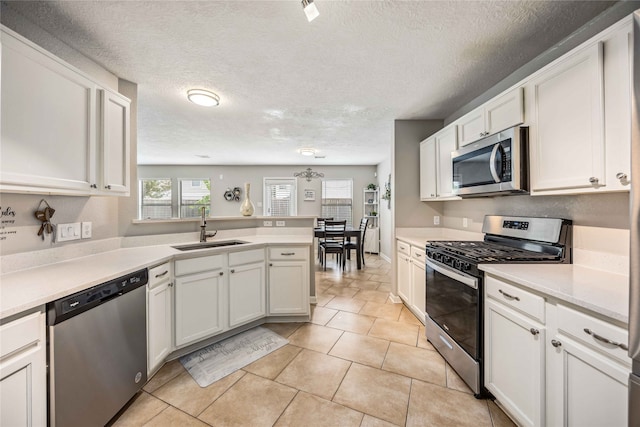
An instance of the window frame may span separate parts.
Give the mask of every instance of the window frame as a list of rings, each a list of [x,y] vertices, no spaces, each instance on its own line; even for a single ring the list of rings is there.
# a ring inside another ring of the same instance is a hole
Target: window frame
[[[351,178],[334,178],[330,179],[323,179],[321,183],[321,194],[320,201],[321,217],[332,217],[336,220],[347,220],[347,227],[353,227],[354,203],[354,180]],[[325,200],[331,199],[325,197],[326,188],[325,183],[331,181],[342,181],[349,182],[350,188],[351,198],[350,196],[351,203],[348,205],[339,205],[325,204]],[[349,210],[350,212],[349,217],[340,217],[334,214],[329,213],[325,212],[325,206],[349,206]]]
[[[211,213],[212,203],[211,205],[213,191],[212,186],[212,178],[177,178],[177,212],[178,218],[196,218],[200,217],[199,209],[204,205],[207,209],[206,214],[207,218]],[[209,182],[209,200],[208,204],[194,204],[198,206],[198,214],[194,216],[185,216],[183,213],[183,207],[188,205],[183,205],[183,182],[191,182],[191,186],[193,187],[193,182],[196,181],[203,183],[207,181]]]
[[[174,213],[174,206],[173,199],[174,195],[173,182],[173,178],[164,177],[160,178],[138,178],[138,188],[139,192],[138,203],[138,218],[141,220],[164,220],[171,219],[175,218]],[[152,205],[144,204],[144,192],[143,188],[144,184],[144,181],[155,181],[159,181],[163,180],[165,181],[169,181],[170,185],[170,189],[169,202],[165,204]],[[168,206],[170,209],[170,217],[143,217],[143,210],[145,206]]]
[[[273,215],[267,211],[271,208],[271,198],[267,189],[267,185],[275,185],[268,182],[271,181],[283,181],[283,183],[291,184],[293,188],[290,194],[292,195],[291,203],[290,214],[285,216],[298,216],[298,191],[297,178],[283,177],[263,177],[263,216],[282,216],[284,215]]]

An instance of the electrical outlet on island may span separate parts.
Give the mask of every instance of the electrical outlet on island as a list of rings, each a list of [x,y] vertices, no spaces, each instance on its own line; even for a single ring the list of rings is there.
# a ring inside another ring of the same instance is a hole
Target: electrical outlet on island
[[[266,227],[272,227],[272,221],[263,221],[263,226]]]
[[[433,217],[433,224],[436,225],[440,225],[440,216],[437,215]]]

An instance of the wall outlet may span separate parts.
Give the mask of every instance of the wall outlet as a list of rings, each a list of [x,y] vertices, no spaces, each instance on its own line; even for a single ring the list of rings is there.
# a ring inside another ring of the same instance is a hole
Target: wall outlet
[[[467,228],[468,226],[468,218],[464,217],[466,218],[463,218],[462,224],[464,228]]]
[[[279,227],[284,227],[285,225],[285,221],[276,221],[276,226]]]
[[[82,239],[92,238],[92,222],[82,222],[81,225],[81,235]]]
[[[433,217],[433,224],[435,225],[439,225],[440,223],[440,216],[437,215]]]
[[[76,240],[81,238],[81,225],[79,222],[77,223],[57,224],[56,229],[56,241],[59,242],[67,241]]]
[[[272,221],[263,221],[263,226],[266,227],[272,227]]]

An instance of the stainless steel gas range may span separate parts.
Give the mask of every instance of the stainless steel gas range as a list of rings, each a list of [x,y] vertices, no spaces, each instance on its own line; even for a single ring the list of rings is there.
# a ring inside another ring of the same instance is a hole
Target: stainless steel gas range
[[[506,216],[485,216],[482,231],[485,235],[483,241],[431,241],[426,244],[426,334],[428,339],[480,399],[488,393],[483,386],[483,275],[477,265],[484,263],[572,263],[572,236],[571,221],[562,219]]]

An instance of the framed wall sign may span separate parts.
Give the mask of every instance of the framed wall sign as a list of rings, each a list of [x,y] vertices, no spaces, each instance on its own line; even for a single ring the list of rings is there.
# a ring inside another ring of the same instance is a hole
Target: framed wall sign
[[[315,190],[309,189],[305,189],[304,192],[304,201],[315,201]]]

